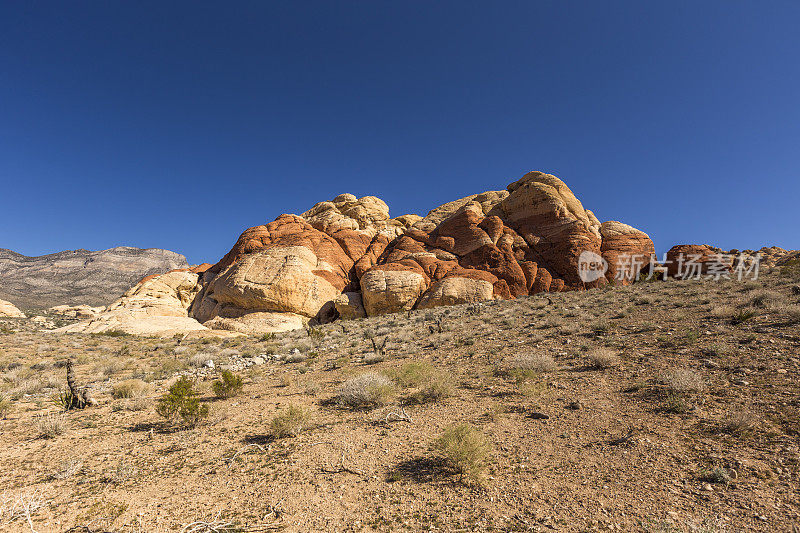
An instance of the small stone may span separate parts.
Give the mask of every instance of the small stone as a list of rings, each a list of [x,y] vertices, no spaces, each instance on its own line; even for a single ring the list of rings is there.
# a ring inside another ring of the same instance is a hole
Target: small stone
[[[204,368],[212,369],[216,368],[215,367],[214,361],[209,359],[204,362],[203,365]]]

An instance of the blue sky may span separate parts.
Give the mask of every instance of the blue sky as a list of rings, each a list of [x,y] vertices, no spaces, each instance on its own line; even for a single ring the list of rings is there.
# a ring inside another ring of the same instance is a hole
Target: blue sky
[[[423,213],[447,201],[484,190],[501,189],[530,169],[559,175],[601,220],[618,219],[648,232],[661,252],[678,243],[709,243],[728,249],[774,245],[800,249],[796,206],[800,197],[800,1],[593,1],[501,2],[83,2],[3,2],[0,7],[0,246],[31,255],[76,248],[101,249],[119,245],[168,248],[185,254],[191,262],[217,262],[245,228],[267,222],[284,212],[301,212],[342,192],[382,197],[394,214]]]

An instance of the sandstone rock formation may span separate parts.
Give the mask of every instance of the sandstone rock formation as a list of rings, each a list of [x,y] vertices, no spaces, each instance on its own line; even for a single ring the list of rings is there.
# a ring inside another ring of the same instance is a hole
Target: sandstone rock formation
[[[7,318],[24,318],[27,316],[10,302],[4,300],[0,300],[0,317]]]
[[[159,276],[145,278],[93,319],[59,328],[55,332],[72,333],[101,333],[111,331],[118,331],[131,334],[169,337],[180,333],[208,331],[209,329],[188,315],[188,309],[201,288],[199,281],[199,274],[186,269],[169,272]]]
[[[278,327],[299,327],[304,322],[358,317],[498,298],[512,298],[544,291],[584,289],[604,285],[604,279],[588,284],[581,282],[576,263],[582,251],[595,251],[614,265],[621,254],[637,254],[649,258],[655,249],[647,234],[619,222],[600,223],[591,211],[586,210],[568,187],[553,175],[532,171],[501,191],[489,191],[456,200],[433,209],[423,218],[412,214],[390,219],[388,206],[380,199],[342,194],[328,202],[320,202],[302,215],[280,215],[274,222],[245,230],[229,253],[203,275],[204,286],[189,313],[207,326],[245,331],[274,320],[275,313],[289,317]],[[611,280],[618,273],[615,266],[606,274]]]
[[[74,250],[34,257],[28,257],[6,249],[0,249],[0,296],[22,307],[44,309],[58,305],[80,305],[101,306],[111,303],[146,275],[161,274],[173,269],[188,267],[185,256],[166,250],[118,247],[102,251]]]
[[[330,201],[319,203],[301,215],[282,214],[270,223],[245,230],[230,251],[216,264],[196,272],[174,272],[143,281],[93,320],[71,330],[93,331],[102,328],[135,331],[135,323],[147,320],[147,332],[162,334],[180,326],[171,320],[195,320],[190,328],[251,334],[300,328],[307,324],[343,318],[351,319],[400,311],[502,298],[514,298],[544,291],[580,290],[605,285],[606,277],[588,284],[580,281],[577,259],[584,250],[600,254],[613,266],[622,254],[638,254],[649,257],[654,245],[647,235],[618,221],[601,224],[591,211],[585,209],[569,188],[557,177],[540,172],[530,172],[501,191],[489,191],[456,200],[430,210],[427,216],[405,215],[391,219],[387,205],[377,197],[342,194]],[[617,274],[616,266],[606,274],[609,280]]]
[[[59,315],[67,318],[88,319],[95,317],[106,309],[105,306],[94,307],[86,305],[61,305],[49,308],[48,311],[50,314]]]

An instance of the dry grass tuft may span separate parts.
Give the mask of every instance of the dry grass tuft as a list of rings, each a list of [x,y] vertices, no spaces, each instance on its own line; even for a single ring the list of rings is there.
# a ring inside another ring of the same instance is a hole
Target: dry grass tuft
[[[67,420],[65,414],[49,414],[45,415],[37,415],[34,419],[34,424],[38,438],[53,438],[64,433],[67,428]]]
[[[276,438],[295,437],[299,435],[301,431],[307,428],[312,418],[311,413],[301,407],[293,405],[289,405],[286,410],[272,419],[270,426],[272,435]]]
[[[599,369],[607,369],[619,366],[621,360],[619,356],[615,351],[605,347],[597,347],[588,353],[589,367]]]
[[[112,397],[116,399],[120,399],[139,398],[145,396],[151,392],[152,388],[150,385],[139,379],[130,379],[117,383],[112,386]]]
[[[361,409],[378,407],[386,404],[394,392],[394,388],[391,380],[383,374],[373,373],[366,373],[350,379],[343,383],[337,391],[334,401],[340,406],[347,407],[354,409]]]
[[[721,430],[726,433],[739,436],[747,434],[754,429],[757,423],[758,419],[753,413],[743,410],[731,411],[721,424]]]
[[[476,428],[468,424],[457,424],[447,428],[441,436],[434,442],[434,448],[442,454],[450,465],[463,477],[478,481],[486,468],[490,450],[490,446],[485,436]]]
[[[691,393],[699,393],[705,391],[706,386],[702,377],[700,374],[690,369],[675,369],[667,372],[662,376],[662,381],[667,388],[669,392],[682,394]]]

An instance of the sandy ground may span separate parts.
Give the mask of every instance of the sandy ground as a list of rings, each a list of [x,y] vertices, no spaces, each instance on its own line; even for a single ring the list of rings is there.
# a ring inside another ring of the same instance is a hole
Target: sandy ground
[[[791,531],[800,524],[799,457],[800,288],[797,280],[774,272],[755,282],[657,282],[604,290],[547,295],[342,322],[265,338],[169,340],[123,336],[53,335],[24,320],[0,321],[0,497],[0,531],[160,532],[165,531]],[[483,435],[490,448],[483,469],[476,467],[474,478],[460,475],[433,444],[450,425],[466,422]],[[186,427],[156,414],[157,401],[180,375],[190,376],[211,414],[196,427]],[[385,374],[395,386],[381,390],[383,405],[354,410],[331,402],[344,382],[365,373]],[[54,399],[65,385],[64,360],[73,359],[79,383],[89,385],[98,405],[65,413]],[[291,405],[305,408],[311,415],[298,436],[275,438],[270,422]],[[244,379],[243,391],[229,399],[216,398],[210,385],[226,367]],[[434,384],[445,393],[421,404],[411,402],[414,394]],[[114,390],[127,380],[137,380],[134,398],[115,398]],[[375,354],[372,339],[386,344],[384,357]]]

